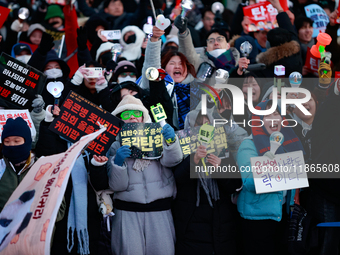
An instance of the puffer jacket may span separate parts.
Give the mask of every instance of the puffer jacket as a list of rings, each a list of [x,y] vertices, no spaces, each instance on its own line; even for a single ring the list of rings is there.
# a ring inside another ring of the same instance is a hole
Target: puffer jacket
[[[152,160],[149,166],[142,171],[135,171],[132,167],[135,162],[135,159],[129,158],[125,159],[123,166],[119,166],[114,163],[114,156],[119,148],[120,147],[120,143],[116,141],[112,145],[110,149],[110,157],[108,164],[109,186],[114,192],[114,200],[119,200],[127,202],[133,202],[141,204],[147,204],[160,199],[170,198],[176,196],[176,188],[173,174],[170,168],[173,167],[181,162],[183,157],[178,138],[177,136],[176,142],[168,146],[163,140],[163,154],[160,159]]]

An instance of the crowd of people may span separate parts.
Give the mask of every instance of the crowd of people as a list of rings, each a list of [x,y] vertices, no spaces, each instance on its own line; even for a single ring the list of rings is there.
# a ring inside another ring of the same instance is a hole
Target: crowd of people
[[[184,17],[179,1],[159,0],[92,0],[64,1],[62,5],[53,3],[58,1],[1,1],[0,5],[12,9],[0,32],[0,51],[46,74],[46,81],[41,95],[37,95],[29,109],[37,134],[33,141],[28,125],[22,118],[8,119],[2,130],[0,173],[0,212],[38,158],[65,152],[71,143],[49,129],[51,122],[60,116],[60,107],[71,90],[111,113],[125,123],[156,123],[149,107],[162,103],[167,116],[166,124],[162,127],[163,147],[162,157],[155,159],[137,159],[132,156],[132,147],[119,143],[119,133],[105,156],[95,155],[89,157],[83,153],[77,160],[69,180],[54,228],[51,244],[51,254],[113,254],[117,255],[216,254],[340,254],[340,229],[335,227],[317,228],[318,238],[299,251],[289,249],[287,232],[294,203],[303,206],[316,223],[327,222],[340,222],[340,196],[338,179],[309,179],[309,188],[287,190],[257,194],[252,172],[242,171],[242,167],[251,167],[251,158],[261,156],[271,158],[269,137],[275,132],[281,132],[286,142],[275,153],[302,151],[305,164],[339,165],[340,83],[336,74],[340,65],[340,42],[338,16],[334,1],[300,0],[288,1],[288,10],[283,9],[283,1],[268,0],[277,11],[277,28],[248,32],[251,21],[242,11],[244,6],[256,4],[253,0],[245,2],[237,1],[237,5],[225,4],[225,10],[217,11],[211,7],[214,1],[194,0],[192,8]],[[215,128],[222,127],[226,135],[229,153],[222,158],[209,152],[203,143],[185,157],[176,131],[192,129],[206,124],[215,125],[214,119],[225,120],[224,124],[216,124]],[[329,21],[325,31],[333,40],[325,49],[327,53],[316,65],[316,69],[311,68],[309,49],[317,42],[313,29],[314,20],[306,16],[305,7],[315,3],[327,13]],[[282,87],[291,87],[289,75],[298,71],[302,77],[301,87],[311,92],[311,99],[301,105],[311,114],[307,115],[299,108],[287,104],[286,115],[282,115],[280,97],[304,99],[307,95],[301,92],[282,95]],[[203,173],[192,174],[191,166],[233,166],[239,170],[237,175],[214,176]],[[107,198],[113,206],[109,231],[98,207],[96,190],[112,190]],[[233,108],[237,100],[243,100],[227,90],[215,85],[224,83],[236,86],[243,94],[244,114],[233,115]],[[48,82],[61,82],[64,86],[58,107],[47,89]],[[171,25],[164,30],[154,25],[159,13],[170,19]],[[89,67],[102,68],[103,72],[99,77],[89,78]],[[105,30],[120,30],[120,37],[113,39],[105,37]],[[276,109],[273,113],[264,116],[254,113],[253,108],[260,110]],[[273,68],[280,65],[285,66],[285,74],[277,77]],[[31,13],[27,18],[19,18],[18,13],[23,6]],[[150,78],[149,68],[161,69],[159,77]],[[244,55],[244,41],[251,45],[252,51]],[[281,124],[288,119],[296,120],[293,127]],[[5,100],[0,98],[0,107],[10,109]],[[260,127],[247,124],[261,121],[265,124]],[[88,179],[80,180],[83,173],[88,173]],[[206,102],[201,101],[201,93],[207,96]],[[152,31],[144,29],[147,23],[152,27]],[[204,104],[207,110],[205,115],[201,110]]]

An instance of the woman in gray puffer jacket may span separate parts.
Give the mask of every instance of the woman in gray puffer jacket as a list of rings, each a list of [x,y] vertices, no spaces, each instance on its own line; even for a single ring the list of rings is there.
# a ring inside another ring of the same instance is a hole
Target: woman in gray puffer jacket
[[[114,192],[114,214],[112,228],[112,242],[111,240],[113,254],[126,255],[145,255],[174,254],[175,234],[173,220],[170,208],[172,200],[176,194],[176,189],[174,177],[170,168],[180,163],[183,159],[183,155],[177,138],[172,127],[167,123],[163,128],[163,154],[161,158],[152,160],[130,158],[131,151],[128,145],[123,146],[117,141],[112,144],[110,151],[111,156],[108,163],[109,171],[109,185]],[[141,101],[130,95],[126,95],[122,100],[112,114],[122,118],[125,123],[142,122],[150,122],[150,117],[147,110],[143,105]],[[166,142],[170,137],[173,142],[169,144]]]

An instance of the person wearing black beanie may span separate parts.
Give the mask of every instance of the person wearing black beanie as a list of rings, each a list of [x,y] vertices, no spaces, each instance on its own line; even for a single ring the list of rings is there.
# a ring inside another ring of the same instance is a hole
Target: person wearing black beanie
[[[20,116],[15,119],[7,119],[6,123],[3,127],[3,131],[1,135],[2,145],[2,151],[3,157],[0,161],[0,213],[4,206],[14,191],[28,172],[35,160],[34,155],[31,151],[32,141],[30,129],[25,121]]]

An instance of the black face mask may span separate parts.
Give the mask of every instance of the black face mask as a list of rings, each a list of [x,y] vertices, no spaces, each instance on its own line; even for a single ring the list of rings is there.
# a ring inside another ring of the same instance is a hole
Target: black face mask
[[[136,36],[134,33],[132,36],[131,34],[125,42],[128,44],[133,43],[136,41]]]
[[[231,110],[229,109],[224,110],[221,114],[220,112],[220,114],[224,119],[229,120],[231,115]]]

